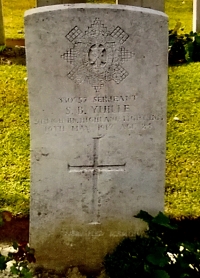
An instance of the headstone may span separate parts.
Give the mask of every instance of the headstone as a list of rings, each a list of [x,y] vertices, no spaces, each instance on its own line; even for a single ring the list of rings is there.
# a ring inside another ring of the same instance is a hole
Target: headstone
[[[164,12],[165,8],[165,0],[117,0],[117,4],[126,5],[137,6],[147,8],[153,9],[157,10],[162,11]]]
[[[36,0],[37,2],[37,7],[47,6],[51,5],[64,4],[68,4],[72,3],[73,4],[80,3],[84,3],[87,1],[85,0]]]
[[[2,4],[1,0],[0,1],[0,45],[4,45],[5,43],[4,29],[3,18]]]
[[[200,32],[200,1],[198,0],[193,0],[193,32]]]
[[[134,217],[141,209],[153,214],[163,210],[164,203],[166,122],[167,60],[168,43],[167,16],[157,11],[135,7],[116,5],[79,4],[75,5],[61,5],[38,8],[26,12],[25,21],[25,31],[28,73],[31,135],[31,195],[30,218],[30,244],[36,251],[37,262],[47,267],[80,266],[87,271],[97,269],[102,261],[105,254],[113,248],[125,236],[130,236],[142,230],[143,225]]]

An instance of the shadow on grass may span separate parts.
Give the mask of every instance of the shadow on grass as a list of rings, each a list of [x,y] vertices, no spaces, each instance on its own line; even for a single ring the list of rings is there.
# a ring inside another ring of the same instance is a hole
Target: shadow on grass
[[[19,65],[26,65],[25,48],[25,46],[23,45],[17,45],[17,44],[13,46],[7,46],[3,49],[0,52],[0,65],[14,65],[12,64]]]

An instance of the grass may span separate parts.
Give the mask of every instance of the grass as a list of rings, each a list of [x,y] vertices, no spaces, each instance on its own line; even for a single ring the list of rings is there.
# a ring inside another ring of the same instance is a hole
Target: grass
[[[26,76],[26,68],[23,66],[12,65],[14,66],[0,65],[0,108],[1,106],[0,117],[1,130],[0,139],[1,144],[0,151],[0,158],[1,156],[0,165],[0,209],[11,211],[15,214],[21,212],[27,215],[29,208],[29,188],[30,184],[29,175],[30,168],[29,163],[29,122],[27,94],[27,85],[24,79]]]
[[[173,29],[176,24],[177,20],[181,22],[185,32],[189,33],[192,29],[192,22],[193,4],[193,0],[165,0],[165,11],[169,17],[169,29]]]
[[[23,38],[24,36],[24,19],[23,19],[25,11],[34,7],[35,5],[35,0],[21,0],[23,1],[15,0],[3,0],[3,12],[4,16],[5,36],[7,38],[15,38],[13,39],[19,38]]]
[[[200,174],[200,163],[199,159],[200,153],[199,147],[200,135],[199,127],[200,117],[200,63],[192,63],[190,64],[169,68],[168,118],[167,156],[165,210],[171,216],[176,218],[187,217],[193,218],[200,217],[200,208],[199,204],[200,194],[199,180]],[[29,186],[30,182],[29,171],[29,131],[28,114],[27,85],[24,79],[26,76],[26,70],[25,66],[13,65],[0,65],[0,104],[3,108],[0,113],[0,123],[2,126],[0,154],[1,157],[0,166],[2,170],[0,173],[0,210],[8,210],[17,213],[27,214],[29,209]],[[4,0],[4,8],[6,37],[16,38],[23,37],[23,33],[18,33],[19,30],[23,30],[23,14],[25,10],[34,6],[34,0],[28,1]],[[188,33],[192,28],[192,0],[166,0],[166,10],[170,20],[169,25],[172,29],[179,18],[185,27],[185,29]],[[179,121],[174,120],[175,117],[179,118]]]
[[[200,208],[199,204],[200,196],[200,159],[199,161],[200,153],[199,145],[200,135],[199,125],[200,119],[200,63],[192,63],[188,64],[169,68],[168,112],[167,147],[166,189],[166,204],[165,209],[168,214],[176,218],[185,217],[196,217],[200,216]],[[176,117],[179,118],[179,121],[173,119]]]

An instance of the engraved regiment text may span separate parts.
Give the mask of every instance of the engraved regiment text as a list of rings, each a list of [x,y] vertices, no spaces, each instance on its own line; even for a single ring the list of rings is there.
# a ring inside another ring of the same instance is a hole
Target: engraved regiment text
[[[50,117],[42,119],[34,118],[34,124],[43,126],[46,133],[56,132],[54,133],[70,132],[68,131],[75,132],[83,131],[90,133],[95,130],[102,135],[102,133],[112,129],[117,126],[122,130],[133,130],[139,126],[141,130],[152,129],[154,122],[163,121],[163,116],[152,113],[150,114],[134,112],[135,103],[138,97],[136,93],[132,95],[125,95],[93,96],[90,98],[86,97],[60,97],[55,100],[59,107],[59,111],[60,117]]]

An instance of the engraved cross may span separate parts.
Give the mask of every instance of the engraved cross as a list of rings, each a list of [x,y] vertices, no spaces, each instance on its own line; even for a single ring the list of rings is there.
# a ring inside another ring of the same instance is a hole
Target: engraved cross
[[[97,138],[93,138],[94,142],[93,147],[93,161],[92,165],[84,165],[76,166],[68,165],[68,168],[69,172],[81,172],[83,173],[88,172],[92,172],[93,176],[93,188],[92,195],[93,193],[92,200],[92,207],[91,209],[93,216],[92,222],[89,224],[99,224],[100,217],[99,206],[100,202],[98,196],[98,177],[99,173],[103,172],[116,171],[125,171],[125,167],[126,163],[122,164],[117,164],[111,165],[113,164],[107,165],[108,164],[101,165],[100,166],[98,162],[99,150],[99,139],[102,137],[95,137]]]

